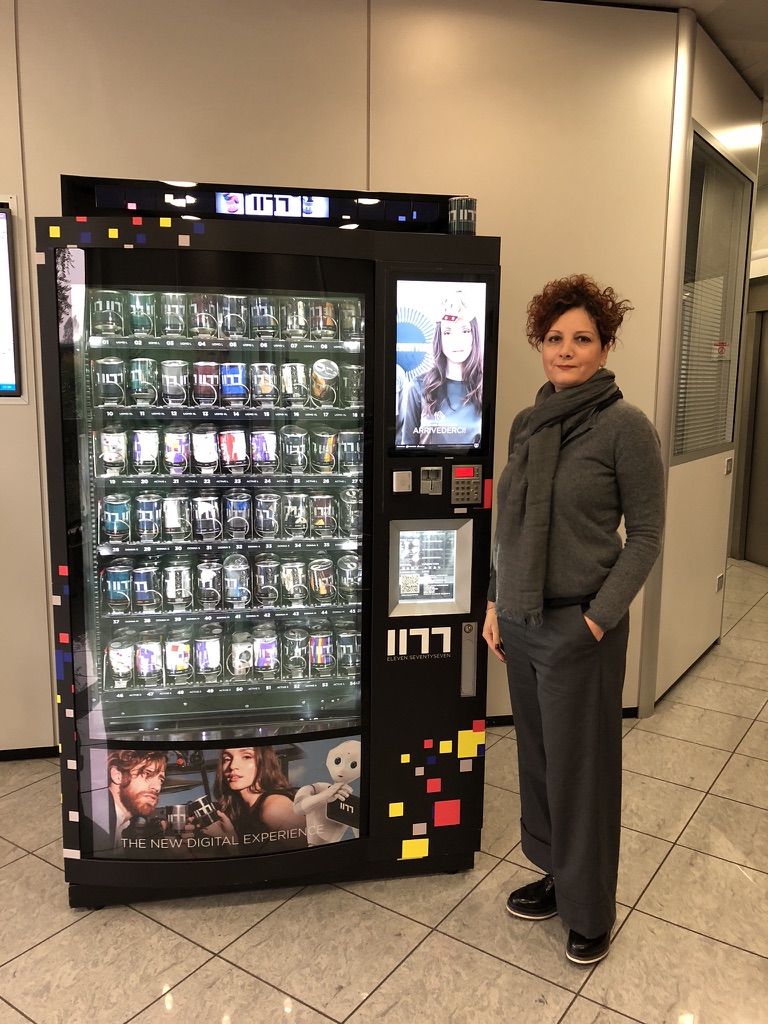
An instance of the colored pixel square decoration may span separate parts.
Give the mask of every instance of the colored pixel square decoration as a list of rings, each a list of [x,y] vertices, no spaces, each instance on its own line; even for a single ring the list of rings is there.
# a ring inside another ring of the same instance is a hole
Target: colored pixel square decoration
[[[461,801],[457,799],[455,800],[448,800],[436,801],[434,807],[434,826],[440,827],[460,824],[461,816]]]
[[[486,736],[484,719],[471,721],[471,727],[459,730],[454,739],[424,736],[414,742],[413,750],[396,754],[398,763],[405,768],[398,791],[390,795],[403,798],[398,802],[389,802],[387,808],[389,818],[402,818],[402,826],[407,838],[400,834],[401,860],[429,857],[429,834],[433,829],[462,825],[461,799],[456,797],[456,786],[462,774],[473,770],[475,758],[484,757]],[[431,805],[431,820],[423,821],[425,792]],[[436,799],[439,793],[443,799]]]
[[[425,858],[429,854],[429,839],[426,838],[412,839],[402,840],[401,855],[401,860]]]
[[[458,746],[457,755],[460,759],[468,757],[479,756],[484,753],[485,739],[485,730],[470,730],[459,731],[458,738]]]

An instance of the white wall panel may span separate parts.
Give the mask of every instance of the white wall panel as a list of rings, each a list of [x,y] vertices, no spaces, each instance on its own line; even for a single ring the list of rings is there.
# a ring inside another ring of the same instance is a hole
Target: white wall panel
[[[362,188],[365,184],[367,153],[367,10],[359,0],[324,0],[323,4],[297,0],[187,0],[183,3],[159,3],[154,0],[70,0],[65,4],[42,0],[19,0],[19,59],[29,206],[33,215],[54,214],[59,211],[59,175],[63,173],[101,176]]]
[[[619,349],[608,359],[627,398],[654,416],[676,31],[675,13],[545,3],[479,0],[469,7],[458,0],[372,0],[371,101],[371,186],[378,189],[470,193],[478,198],[478,232],[502,235],[502,291],[497,426],[497,476],[506,460],[506,440],[513,413],[530,402],[544,379],[538,355],[530,350],[524,338],[525,308],[530,297],[550,278],[586,271],[631,299],[636,310],[626,322]],[[639,601],[633,609],[634,630],[624,705],[637,706]],[[489,714],[509,713],[503,670],[491,659]]]
[[[733,452],[728,452],[671,467],[668,482],[668,507],[667,540],[665,546],[656,699],[660,697],[720,636],[724,591],[717,591],[717,577],[725,573],[727,549],[727,527],[730,507],[732,475],[725,476],[725,461]]]

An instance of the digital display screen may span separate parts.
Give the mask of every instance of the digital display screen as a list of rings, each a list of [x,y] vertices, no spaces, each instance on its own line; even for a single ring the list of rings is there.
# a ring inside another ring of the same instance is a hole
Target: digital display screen
[[[483,377],[486,319],[486,284],[482,282],[398,280],[396,286],[395,447],[399,449],[427,450],[435,448],[477,449],[482,441]]]
[[[428,520],[390,520],[389,575],[389,615],[397,618],[403,616],[425,618],[436,615],[465,614],[470,611],[473,549],[473,523],[471,519],[432,519]]]
[[[62,174],[62,215],[67,216],[130,214],[151,217],[165,215],[249,222],[275,223],[322,227],[349,227],[355,224],[364,229],[449,234],[449,196],[434,194],[393,193],[321,188],[319,193],[308,183],[287,186],[271,183],[206,182],[86,177]]]
[[[259,216],[267,218],[318,219],[329,219],[330,203],[328,196],[300,195],[281,193],[269,193],[216,192],[216,213],[234,216]]]
[[[11,231],[10,210],[0,208],[0,397],[17,397],[21,394],[20,385],[18,345],[15,326],[14,302],[13,251],[11,241]]]
[[[456,585],[456,530],[403,530],[399,536],[399,599],[409,601],[454,600]]]

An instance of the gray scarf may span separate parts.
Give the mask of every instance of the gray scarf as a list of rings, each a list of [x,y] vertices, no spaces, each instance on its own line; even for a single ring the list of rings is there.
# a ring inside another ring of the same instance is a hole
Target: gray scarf
[[[493,551],[493,558],[496,575],[496,609],[498,616],[522,625],[541,626],[553,482],[561,447],[579,426],[587,422],[596,412],[622,397],[612,372],[603,368],[581,385],[556,392],[549,381],[537,393],[534,405],[499,480],[497,491],[499,512]]]

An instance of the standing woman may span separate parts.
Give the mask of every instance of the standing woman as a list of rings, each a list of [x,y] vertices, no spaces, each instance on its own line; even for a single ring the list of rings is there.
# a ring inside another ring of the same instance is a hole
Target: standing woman
[[[509,459],[498,483],[498,515],[484,636],[492,652],[506,664],[518,747],[523,853],[546,874],[542,879],[511,893],[506,906],[511,915],[531,920],[560,916],[569,929],[565,955],[576,964],[591,964],[607,956],[614,921],[621,818],[622,696],[631,601],[643,585],[660,551],[664,517],[664,478],[658,436],[643,412],[624,401],[606,361],[629,303],[583,274],[551,282],[528,304],[527,341],[540,352],[547,381],[537,393],[534,404],[514,417],[509,440]],[[624,545],[617,531],[623,516],[627,535]]]

